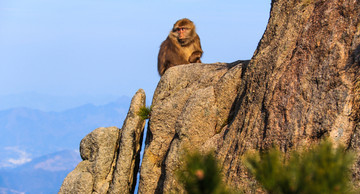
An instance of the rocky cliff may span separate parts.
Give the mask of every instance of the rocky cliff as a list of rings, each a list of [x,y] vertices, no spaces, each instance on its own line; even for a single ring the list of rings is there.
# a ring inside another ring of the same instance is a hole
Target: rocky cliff
[[[248,150],[261,150],[275,144],[285,152],[315,143],[326,136],[336,143],[343,144],[357,153],[357,161],[353,171],[353,180],[360,180],[360,96],[360,20],[360,0],[273,0],[268,26],[251,61],[239,61],[229,64],[222,63],[210,64],[193,64],[178,66],[168,69],[161,79],[154,94],[143,162],[140,173],[139,193],[155,193],[184,192],[174,178],[174,172],[181,163],[180,154],[187,149],[205,151],[214,150],[216,156],[220,162],[226,183],[232,187],[250,190],[251,181],[241,161],[242,155]],[[82,176],[92,177],[92,192],[105,193],[116,187],[114,182],[123,183],[125,179],[115,177],[112,168],[120,168],[121,163],[110,162],[106,171],[108,176],[102,175],[100,171],[96,174],[93,169],[100,170],[104,167],[97,168],[93,160],[92,168],[88,168],[88,174],[70,173],[63,183],[62,190],[83,180]],[[123,145],[134,145],[134,140]],[[118,151],[118,158],[125,157]],[[83,157],[85,163],[89,157]]]
[[[139,166],[140,158],[140,151],[143,131],[145,123],[137,114],[140,107],[145,106],[145,94],[143,90],[139,90],[132,99],[128,114],[120,131],[117,127],[98,128],[94,130],[83,139],[80,144],[80,153],[83,160],[77,166],[65,179],[59,192],[61,194],[65,194],[72,193],[76,194],[81,193],[133,193],[135,188],[136,178]]]

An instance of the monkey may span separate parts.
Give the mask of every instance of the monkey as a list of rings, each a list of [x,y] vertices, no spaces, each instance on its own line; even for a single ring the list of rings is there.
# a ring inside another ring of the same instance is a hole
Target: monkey
[[[186,18],[177,21],[173,26],[173,27],[165,41],[161,44],[158,56],[158,72],[161,77],[167,69],[173,66],[184,64],[195,63],[201,63],[200,57],[201,59],[203,52],[201,47],[199,35],[196,32],[194,23],[190,20]]]

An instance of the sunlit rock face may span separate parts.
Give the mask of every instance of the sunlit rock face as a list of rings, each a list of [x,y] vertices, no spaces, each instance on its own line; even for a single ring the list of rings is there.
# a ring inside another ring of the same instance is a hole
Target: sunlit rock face
[[[249,192],[253,192],[253,182],[242,162],[242,157],[248,150],[263,150],[275,145],[285,152],[314,144],[327,137],[336,144],[343,144],[357,154],[357,162],[353,169],[354,179],[358,181],[360,173],[360,124],[360,80],[359,73],[360,63],[360,1],[352,0],[305,0],[301,1],[287,0],[273,0],[269,21],[265,32],[251,61],[239,61],[229,64],[224,63],[179,65],[168,69],[162,77],[154,94],[144,156],[140,172],[139,193],[185,193],[174,174],[182,162],[182,154],[187,150],[197,150],[201,152],[214,151],[220,164],[226,185]],[[61,192],[69,191],[81,184],[85,185],[79,191],[84,191],[97,193],[116,192],[117,185],[126,184],[124,193],[133,191],[134,186],[133,175],[126,178],[115,178],[116,174],[126,165],[134,163],[118,162],[117,158],[134,158],[134,154],[119,151],[123,146],[138,144],[142,130],[137,130],[130,143],[121,139],[125,132],[111,135],[114,140],[105,140],[113,143],[106,149],[115,150],[107,155],[97,156],[107,158],[106,167],[96,167],[97,154],[82,154],[84,160],[65,180]],[[134,124],[132,128],[143,128],[143,124],[139,121]],[[101,148],[95,146],[85,153],[94,153]],[[135,170],[139,166],[135,161]]]
[[[248,61],[239,61],[231,64],[220,63],[212,64],[195,64],[178,66],[168,69],[161,79],[154,94],[152,105],[153,106],[149,123],[148,133],[144,158],[141,168],[141,173],[139,189],[140,193],[182,192],[176,181],[174,172],[180,164],[180,160],[181,156],[185,150],[203,149],[205,152],[215,148],[213,143],[207,143],[216,136],[227,123],[231,108],[241,84],[241,79],[233,79],[241,76],[243,67],[247,65]]]
[[[139,165],[141,142],[145,122],[136,114],[140,107],[145,106],[145,94],[143,90],[139,90],[132,99],[128,114],[121,129],[114,127],[102,127],[94,130],[83,139],[80,144],[80,153],[83,160],[77,166],[65,179],[62,185],[59,193],[130,193],[134,191],[136,179],[137,169]]]
[[[285,152],[315,143],[327,136],[334,142],[344,144],[349,148],[355,149],[359,154],[359,98],[359,74],[360,48],[359,1],[297,1],[279,0],[273,1],[268,25],[255,53],[250,62],[239,62],[231,67],[224,64],[196,64],[181,66],[171,69],[163,76],[154,95],[152,116],[149,125],[149,132],[141,174],[139,192],[144,193],[169,192],[182,192],[182,188],[175,182],[174,171],[179,165],[182,151],[189,148],[204,151],[214,149],[219,160],[228,185],[250,191],[251,181],[241,161],[241,156],[248,150],[265,149],[272,145],[278,146]],[[354,168],[354,175],[358,180],[359,168]]]

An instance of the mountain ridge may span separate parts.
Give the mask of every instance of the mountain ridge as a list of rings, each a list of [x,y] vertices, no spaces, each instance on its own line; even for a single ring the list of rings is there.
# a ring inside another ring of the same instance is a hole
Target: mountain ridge
[[[122,122],[126,115],[130,101],[130,99],[121,98],[120,100],[103,105],[98,106],[91,104],[87,104],[60,112],[56,112],[52,111],[48,112],[30,108],[21,107],[0,111],[0,128],[2,129],[0,132],[0,152],[4,157],[5,153],[4,148],[9,148],[16,147],[20,150],[31,153],[35,156],[37,156],[53,152],[60,149],[76,149],[81,138],[92,130],[100,126],[121,126]],[[0,159],[0,165],[3,160],[5,159]],[[43,149],[47,151],[39,152]]]
[[[6,110],[14,108],[26,107],[28,108],[40,110],[46,112],[60,112],[81,106],[85,104],[93,104],[99,106],[107,104],[111,102],[121,100],[128,101],[129,97],[124,95],[120,97],[113,95],[103,95],[99,94],[98,96],[87,95],[69,96],[53,95],[34,92],[22,92],[24,93],[19,93],[4,95],[0,95],[0,110]]]

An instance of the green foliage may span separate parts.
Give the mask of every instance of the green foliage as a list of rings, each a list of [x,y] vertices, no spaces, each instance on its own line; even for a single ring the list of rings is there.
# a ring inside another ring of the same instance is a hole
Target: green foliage
[[[285,159],[284,154],[277,149],[273,148],[260,154],[256,154],[248,155],[245,160],[245,163],[249,170],[260,184],[270,193],[334,193],[353,193],[353,186],[350,181],[350,166],[354,159],[353,154],[344,151],[343,147],[334,148],[330,142],[324,141],[317,146],[313,147],[306,151],[294,152],[290,154],[289,159]]]
[[[184,156],[184,165],[177,171],[177,175],[178,179],[183,185],[186,191],[190,194],[222,194],[229,193],[225,188],[222,182],[222,179],[218,165],[216,160],[212,153],[207,153],[209,154],[202,155],[196,152],[191,154],[189,153]]]
[[[139,115],[141,119],[144,120],[149,119],[151,115],[151,111],[152,109],[151,105],[150,107],[141,106],[143,107],[140,107],[140,109],[137,113],[138,117]]]

